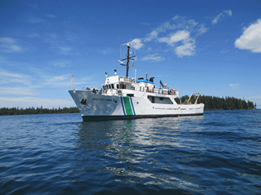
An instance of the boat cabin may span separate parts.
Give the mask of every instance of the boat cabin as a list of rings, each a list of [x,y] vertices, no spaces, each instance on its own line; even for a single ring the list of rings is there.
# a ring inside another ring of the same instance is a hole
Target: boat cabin
[[[101,94],[113,95],[117,95],[130,96],[132,97],[136,95],[140,96],[143,94],[137,95],[142,92],[142,93],[146,92],[151,94],[153,96],[152,94],[156,95],[171,95],[177,97],[178,97],[178,92],[177,90],[169,89],[166,83],[164,86],[162,83],[162,88],[158,89],[156,87],[154,82],[154,77],[151,77],[149,80],[142,77],[138,78],[138,80],[134,79],[136,78],[131,78],[121,77],[117,75],[112,76],[108,77],[108,75],[106,72],[106,77],[105,84],[102,85],[102,89]],[[153,98],[151,98],[151,101],[154,102]],[[161,101],[162,98],[158,100]]]

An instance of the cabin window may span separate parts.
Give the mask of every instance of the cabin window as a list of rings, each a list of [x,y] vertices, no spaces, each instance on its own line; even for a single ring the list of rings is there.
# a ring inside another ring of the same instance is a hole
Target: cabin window
[[[111,88],[114,89],[114,85],[112,84],[111,83]]]
[[[121,89],[126,89],[126,85],[125,84],[121,84],[120,88],[121,86]]]
[[[134,94],[127,94],[127,96],[132,97],[134,97]]]
[[[149,99],[151,103],[155,103],[155,97],[153,96],[148,96],[147,98]]]
[[[173,104],[173,102],[169,99],[171,98],[165,97],[161,97],[153,96],[149,96],[147,97],[151,103],[162,104]]]

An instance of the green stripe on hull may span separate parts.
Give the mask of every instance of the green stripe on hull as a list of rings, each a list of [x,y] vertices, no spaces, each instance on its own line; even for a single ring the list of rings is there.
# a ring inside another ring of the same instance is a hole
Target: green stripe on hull
[[[124,104],[126,112],[126,115],[133,115],[132,109],[129,97],[127,96],[123,96]]]

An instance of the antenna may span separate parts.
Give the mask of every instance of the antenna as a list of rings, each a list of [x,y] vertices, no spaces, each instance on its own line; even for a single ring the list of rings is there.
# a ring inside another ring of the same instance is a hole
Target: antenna
[[[164,88],[164,85],[160,79],[160,83],[163,88]]]
[[[135,42],[136,41],[132,41],[127,43],[126,43],[121,46],[125,46],[123,45],[131,46],[129,45]]]
[[[126,56],[128,56],[124,59],[120,60],[119,61],[122,66],[126,66],[126,78],[128,78],[129,64],[130,60],[135,60],[135,57],[137,56],[130,56],[134,53],[130,52],[130,44],[134,43],[134,41],[129,42],[124,44],[122,44],[124,45],[122,46],[127,45],[127,52]],[[123,64],[123,61],[126,61],[126,64]]]

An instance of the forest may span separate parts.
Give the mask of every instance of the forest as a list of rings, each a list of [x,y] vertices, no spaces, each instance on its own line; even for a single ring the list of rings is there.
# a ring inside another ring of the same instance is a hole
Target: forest
[[[16,115],[33,114],[46,114],[63,113],[79,113],[79,111],[77,107],[73,107],[67,108],[68,107],[60,108],[53,108],[51,109],[39,107],[41,108],[36,108],[32,107],[24,109],[22,108],[16,107],[18,108],[13,107],[15,108],[1,108],[0,111],[0,115]]]
[[[254,106],[254,103],[250,101],[245,102],[247,101],[240,99],[239,99],[232,97],[227,97],[223,98],[218,97],[201,95],[199,98],[197,103],[204,103],[205,105],[204,110],[251,110],[256,109],[256,103]],[[175,99],[177,103],[180,103],[180,99],[183,104],[184,102],[189,99],[189,96],[187,95]],[[192,96],[190,103],[194,103],[196,99],[196,96]]]
[[[203,95],[198,98],[198,103],[204,103],[205,105],[205,110],[251,110],[256,109],[256,103],[254,106],[253,102],[239,99],[232,97],[227,97],[223,98],[211,96],[207,96]],[[73,107],[67,108],[68,107],[60,108],[54,108],[50,109],[41,107],[40,108],[36,108],[32,107],[23,109],[23,108],[16,107],[18,108],[7,108],[3,107],[5,108],[0,108],[0,115],[13,115],[34,114],[44,114],[65,113],[79,113],[79,111],[77,107]],[[189,99],[189,97],[190,96],[186,95],[175,99],[177,103],[182,103],[187,102],[185,101]],[[194,103],[197,97],[193,96],[192,97],[189,103]]]

